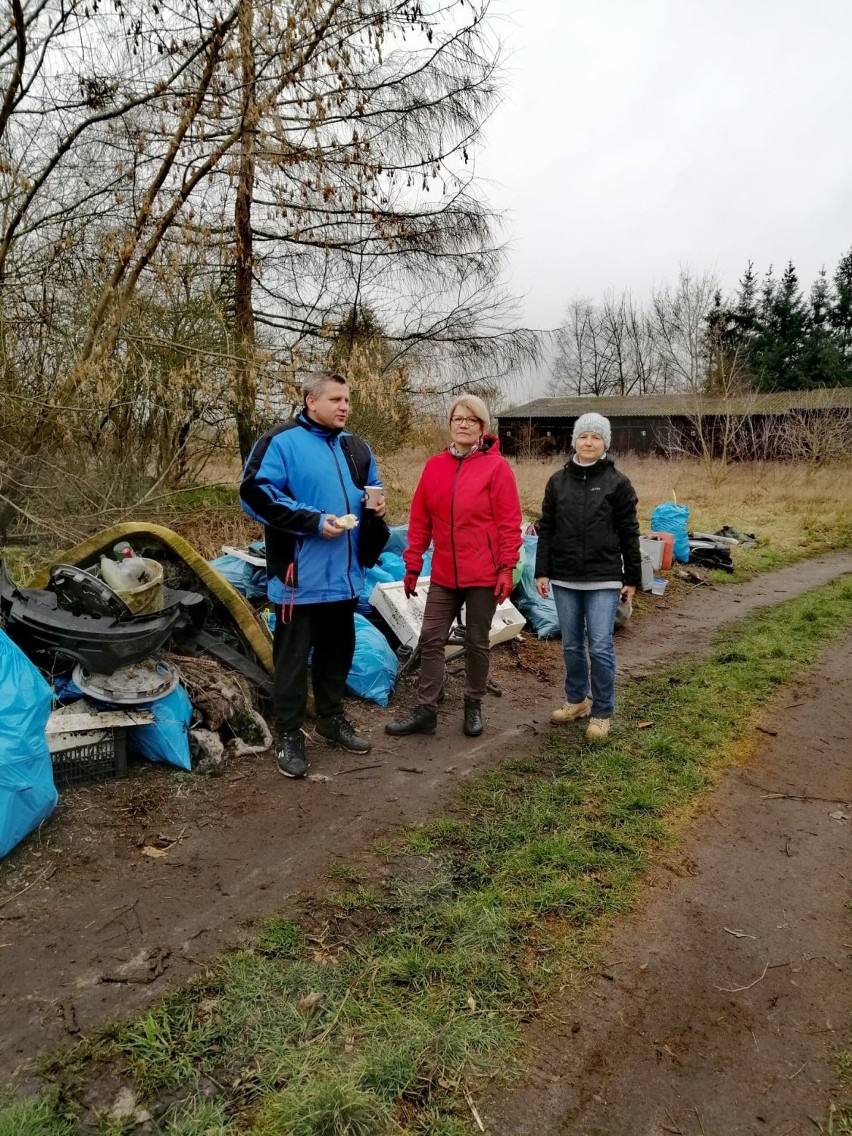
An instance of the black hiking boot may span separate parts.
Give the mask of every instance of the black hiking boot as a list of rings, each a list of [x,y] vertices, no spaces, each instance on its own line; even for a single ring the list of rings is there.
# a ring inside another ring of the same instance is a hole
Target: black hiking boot
[[[463,728],[464,734],[470,737],[476,737],[482,734],[484,726],[481,709],[481,703],[477,701],[466,701],[464,707],[464,719]]]
[[[355,731],[352,724],[342,715],[331,718],[320,719],[316,726],[316,733],[326,740],[352,753],[361,754],[368,754],[371,749],[371,742],[367,738],[359,736]]]
[[[385,725],[385,732],[392,736],[405,736],[418,733],[431,735],[436,732],[437,720],[437,712],[433,709],[419,706],[407,717],[390,722]]]
[[[305,754],[305,740],[301,730],[282,735],[278,743],[276,755],[279,772],[290,778],[302,778],[306,775],[307,765]]]

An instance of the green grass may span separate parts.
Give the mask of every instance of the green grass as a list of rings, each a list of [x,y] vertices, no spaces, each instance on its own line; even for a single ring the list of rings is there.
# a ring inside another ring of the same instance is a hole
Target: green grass
[[[226,1120],[222,1106],[201,1099],[187,1102],[169,1111],[158,1131],[164,1136],[236,1136],[233,1126]]]
[[[215,485],[197,486],[169,495],[168,502],[175,511],[181,514],[192,514],[205,510],[230,509],[239,508],[238,484],[234,483],[224,483]]]
[[[734,572],[730,573],[719,570],[711,570],[708,574],[711,581],[717,584],[734,584],[746,582],[762,574],[772,572],[803,559],[827,551],[821,546],[801,549],[777,548],[768,543],[763,543],[755,547],[736,548],[733,555]]]
[[[841,1106],[831,1105],[828,1118],[825,1124],[817,1124],[816,1130],[825,1136],[852,1136],[852,1106]]]
[[[28,1100],[15,1101],[0,1095],[0,1136],[74,1136],[77,1127],[71,1115],[63,1115],[60,1105],[54,1094],[47,1094]]]
[[[536,1014],[554,989],[580,985],[611,922],[635,903],[647,862],[675,842],[687,811],[746,746],[753,723],[779,686],[795,679],[852,621],[852,580],[833,583],[720,631],[705,662],[691,662],[629,686],[623,691],[617,723],[607,743],[590,747],[572,729],[553,733],[538,754],[512,760],[465,788],[453,811],[382,845],[392,876],[379,883],[352,869],[335,871],[330,893],[301,906],[313,915],[296,923],[277,917],[262,925],[252,946],[228,955],[215,967],[147,1013],[46,1064],[44,1072],[66,1111],[80,1108],[81,1086],[107,1069],[121,1081],[134,1083],[150,1107],[168,1099],[174,1111],[157,1129],[157,1136],[194,1136],[201,1131],[238,1136],[375,1136],[388,1132],[435,1136],[461,1136],[475,1131],[467,1096],[485,1078],[509,1069],[523,1022]],[[21,1136],[66,1136],[61,1127],[20,1129]],[[829,1132],[846,1133],[844,1114],[834,1109]],[[14,1130],[0,1108],[0,1136]]]

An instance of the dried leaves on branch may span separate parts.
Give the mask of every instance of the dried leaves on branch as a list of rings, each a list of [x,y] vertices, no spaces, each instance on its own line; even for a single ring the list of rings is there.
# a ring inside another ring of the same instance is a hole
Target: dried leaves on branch
[[[0,229],[0,529],[69,511],[100,514],[134,507],[147,496],[192,482],[211,453],[237,439],[243,455],[264,419],[288,410],[285,388],[334,351],[367,409],[376,390],[400,407],[424,384],[436,389],[498,377],[507,366],[535,355],[535,337],[515,329],[501,279],[503,264],[496,217],[473,186],[477,135],[498,94],[500,46],[489,22],[487,0],[472,5],[356,0],[239,1],[226,11],[204,0],[173,0],[153,6],[134,0],[110,8],[77,0],[13,0],[7,32],[0,39],[0,191],[3,207]],[[371,340],[346,338],[346,320],[369,312],[380,332]]]

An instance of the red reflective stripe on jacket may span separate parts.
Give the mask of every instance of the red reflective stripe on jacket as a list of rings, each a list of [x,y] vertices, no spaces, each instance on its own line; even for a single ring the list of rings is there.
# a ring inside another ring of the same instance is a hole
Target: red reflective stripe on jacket
[[[421,571],[424,553],[430,542],[434,542],[430,579],[445,587],[495,586],[499,568],[513,568],[519,560],[521,511],[513,470],[501,455],[496,437],[486,434],[483,448],[460,460],[447,450],[429,459],[421,475],[412,503],[404,562],[408,571]]]

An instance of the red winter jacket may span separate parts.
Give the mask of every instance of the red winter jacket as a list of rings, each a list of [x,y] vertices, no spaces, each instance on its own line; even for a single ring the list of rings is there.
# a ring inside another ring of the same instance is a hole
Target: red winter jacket
[[[408,532],[408,546],[403,556],[407,570],[420,572],[426,548],[434,541],[431,578],[437,584],[447,587],[495,586],[500,568],[514,568],[519,558],[521,509],[513,471],[500,453],[497,437],[484,435],[480,449],[461,459],[447,450],[429,459],[424,467],[412,502]]]

